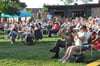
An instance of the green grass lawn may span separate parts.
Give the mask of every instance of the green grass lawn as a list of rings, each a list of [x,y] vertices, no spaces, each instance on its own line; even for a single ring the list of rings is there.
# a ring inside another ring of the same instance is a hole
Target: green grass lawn
[[[88,63],[82,62],[84,63],[80,63],[68,62],[67,64],[67,62],[63,64],[63,63],[56,61],[59,59],[51,59],[51,57],[55,54],[50,52],[49,53],[50,47],[51,49],[54,45],[57,39],[61,39],[59,37],[55,37],[49,38],[45,37],[40,41],[38,41],[34,44],[36,45],[27,46],[29,45],[24,45],[24,44],[19,41],[21,40],[16,40],[16,43],[12,45],[11,43],[10,45],[10,39],[6,40],[4,40],[4,34],[0,34],[0,66],[84,66]],[[97,56],[98,57],[99,57],[98,53]],[[63,53],[62,56],[64,55]]]

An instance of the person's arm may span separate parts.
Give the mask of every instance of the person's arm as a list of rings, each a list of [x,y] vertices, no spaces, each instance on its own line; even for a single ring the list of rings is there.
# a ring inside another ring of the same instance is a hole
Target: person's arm
[[[94,43],[100,39],[100,37],[98,37],[93,40],[90,42]]]
[[[77,34],[77,38],[82,42],[84,42],[85,38],[84,35],[81,39]]]
[[[64,39],[63,36],[62,37],[63,31],[61,30],[59,30],[59,33],[62,39]]]
[[[12,27],[11,30],[12,31],[16,28],[14,27]]]
[[[65,23],[64,23],[60,26],[63,27]]]
[[[72,37],[62,34],[61,36],[65,39],[70,39]]]

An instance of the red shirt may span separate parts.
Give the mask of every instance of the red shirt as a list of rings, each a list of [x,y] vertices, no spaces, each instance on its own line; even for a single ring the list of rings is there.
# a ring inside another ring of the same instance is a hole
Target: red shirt
[[[55,24],[52,28],[52,30],[59,30],[60,26],[59,28],[59,25]]]
[[[5,21],[0,22],[4,25],[5,23]]]

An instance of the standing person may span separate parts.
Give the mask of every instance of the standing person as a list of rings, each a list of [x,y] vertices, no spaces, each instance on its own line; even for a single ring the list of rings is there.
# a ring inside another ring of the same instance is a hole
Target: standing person
[[[49,13],[48,12],[47,17],[48,20],[52,18],[52,15]]]
[[[14,24],[9,34],[9,35],[11,38],[11,44],[14,44],[15,40],[16,37],[18,33],[17,24]]]
[[[63,39],[66,39],[64,41],[62,40],[58,40],[56,43],[56,44],[53,49],[50,49],[51,52],[55,52],[55,55],[51,58],[58,58],[59,56],[59,49],[60,47],[64,48],[70,46],[71,46],[74,41],[73,39],[74,39],[72,35],[73,31],[72,27],[69,27],[68,30],[67,34],[64,30],[64,32],[62,31],[60,31],[60,34]]]
[[[53,23],[52,19],[48,19],[50,20],[47,22],[47,26],[48,34],[51,29],[52,29]]]

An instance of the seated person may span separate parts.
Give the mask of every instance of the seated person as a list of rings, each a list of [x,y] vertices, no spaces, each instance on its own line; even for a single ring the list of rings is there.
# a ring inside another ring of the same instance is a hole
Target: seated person
[[[59,31],[60,27],[58,23],[55,23],[50,31],[49,30],[48,37],[51,37],[52,32],[53,33],[57,33]]]
[[[25,44],[30,43],[32,43],[34,38],[33,34],[31,32],[27,32],[25,33],[24,34],[24,40]]]
[[[64,40],[58,40],[56,43],[56,44],[53,49],[49,50],[52,52],[55,52],[56,54],[51,58],[58,58],[59,56],[59,49],[60,47],[64,48],[72,45],[72,44],[74,40],[72,39],[74,39],[72,35],[73,31],[72,27],[70,27],[69,26],[68,31],[67,33],[62,32],[64,31],[59,31],[62,38],[66,40],[62,41]]]
[[[32,30],[32,26],[31,28],[30,26],[26,28],[26,32],[23,33],[22,38],[24,38],[24,42],[26,43],[29,42],[33,42],[34,36],[32,32],[33,28]]]
[[[93,31],[91,35],[89,36],[88,41],[89,44],[92,44],[92,42],[96,37],[96,32]]]
[[[93,31],[92,28],[88,28],[90,29],[86,29],[88,30],[87,33],[87,39],[90,37]]]
[[[15,23],[11,30],[8,36],[12,37],[11,38],[11,43],[12,45],[15,41],[15,39],[18,33],[17,26]]]
[[[41,30],[41,24],[40,23],[36,23],[34,28],[34,32],[35,40],[38,40],[43,38]]]
[[[94,49],[99,50],[100,50],[100,30],[98,33],[98,37],[95,38],[92,42],[94,46],[93,45]]]
[[[63,63],[69,60],[69,59],[73,54],[74,56],[74,52],[80,51],[80,49],[87,48],[89,48],[87,37],[86,30],[86,26],[82,26],[81,28],[80,26],[79,32],[77,34],[73,34],[75,43],[75,46],[69,46],[66,52],[64,57],[58,61],[62,61]]]

